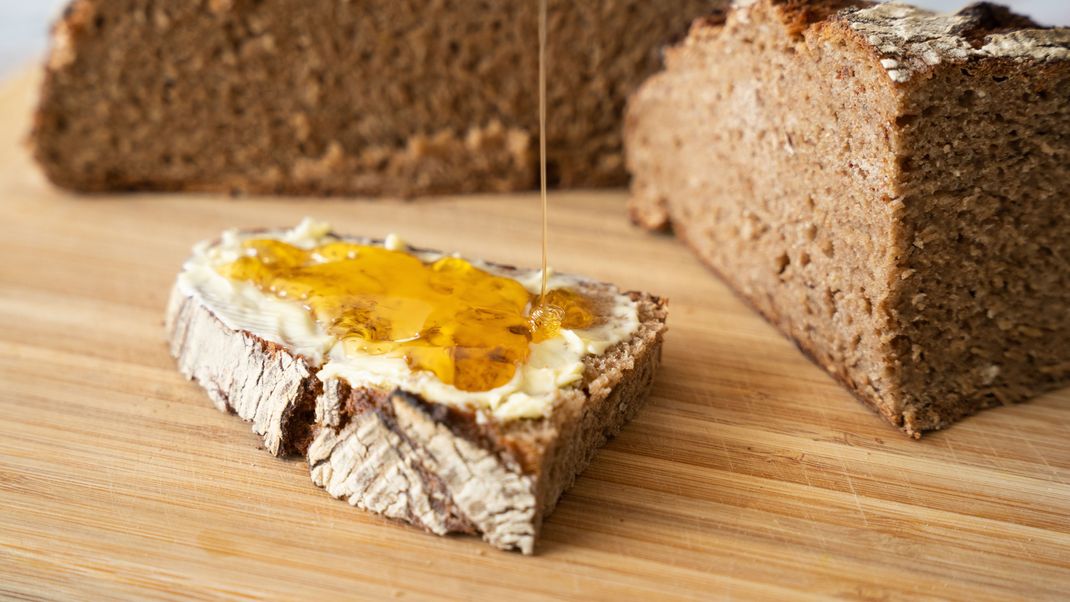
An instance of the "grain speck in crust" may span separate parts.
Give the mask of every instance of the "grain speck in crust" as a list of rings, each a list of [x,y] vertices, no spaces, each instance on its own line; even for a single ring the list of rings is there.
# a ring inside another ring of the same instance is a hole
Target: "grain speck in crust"
[[[952,14],[938,14],[894,2],[757,0],[739,4],[723,21],[697,21],[687,38],[667,52],[667,69],[648,80],[632,98],[625,119],[626,162],[632,174],[632,219],[648,228],[672,228],[706,264],[814,360],[887,421],[916,437],[981,409],[1021,401],[1070,382],[1070,122],[1070,29],[1045,29],[1001,6],[979,2]]]

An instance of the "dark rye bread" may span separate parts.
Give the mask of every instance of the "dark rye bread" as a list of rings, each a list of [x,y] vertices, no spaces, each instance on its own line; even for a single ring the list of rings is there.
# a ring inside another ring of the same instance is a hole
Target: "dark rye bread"
[[[74,0],[57,25],[32,139],[37,159],[54,184],[81,191],[141,189],[307,194],[408,195],[531,189],[537,182],[537,0],[431,2],[421,0]],[[627,181],[621,153],[621,118],[627,95],[660,64],[661,45],[685,32],[692,18],[728,4],[726,0],[550,0],[548,36],[549,171],[552,181],[563,187],[620,185]]]
[[[888,421],[916,437],[983,408],[1020,401],[1070,382],[1070,35],[1068,29],[1044,29],[998,5],[975,4],[954,15],[940,15],[906,6],[856,2],[760,0],[742,3],[726,18],[697,21],[684,42],[667,52],[667,68],[644,84],[631,101],[625,127],[627,159],[632,175],[632,219],[649,228],[671,227],[704,262],[818,363]]]
[[[490,415],[479,421],[475,414],[405,392],[352,386],[340,379],[319,380],[315,362],[251,332],[229,327],[202,296],[175,286],[165,319],[172,353],[182,373],[202,385],[219,410],[233,413],[250,422],[270,454],[306,456],[314,483],[351,504],[441,535],[453,532],[478,534],[495,547],[532,553],[541,523],[600,448],[632,418],[645,400],[660,361],[662,337],[666,329],[666,301],[645,293],[624,293],[637,302],[640,325],[634,335],[598,356],[587,355],[582,381],[561,389],[548,417],[500,422]],[[615,293],[616,289],[604,283],[584,282],[582,291],[598,299]]]

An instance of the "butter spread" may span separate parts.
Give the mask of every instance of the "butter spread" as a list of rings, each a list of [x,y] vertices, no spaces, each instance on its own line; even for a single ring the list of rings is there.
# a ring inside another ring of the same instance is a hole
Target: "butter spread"
[[[383,245],[333,236],[328,225],[307,219],[291,230],[254,233],[227,231],[217,243],[198,243],[178,280],[185,293],[198,296],[231,328],[248,330],[261,337],[286,346],[320,366],[320,379],[342,379],[352,385],[390,389],[396,387],[438,402],[490,414],[501,421],[548,415],[558,390],[582,379],[585,355],[604,353],[607,348],[630,337],[639,326],[636,305],[629,297],[615,293],[595,309],[578,290],[578,278],[549,274],[547,298],[555,311],[540,318],[533,306],[541,285],[541,272],[516,273],[500,267],[441,254],[411,250],[400,238],[391,234]]]

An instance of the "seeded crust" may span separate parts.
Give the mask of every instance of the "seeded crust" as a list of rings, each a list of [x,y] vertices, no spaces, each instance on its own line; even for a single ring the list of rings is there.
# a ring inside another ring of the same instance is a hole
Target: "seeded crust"
[[[172,351],[183,374],[202,385],[218,408],[248,420],[273,455],[303,455],[309,462],[313,482],[354,505],[441,535],[454,532],[478,534],[495,547],[532,553],[541,523],[593,456],[642,407],[659,364],[666,316],[666,301],[645,293],[625,293],[637,302],[641,325],[633,337],[596,356],[586,356],[583,380],[561,390],[548,417],[501,422],[399,390],[391,391],[352,386],[342,380],[319,381],[314,362],[252,333],[231,328],[198,296],[175,285],[165,321]],[[616,292],[612,285],[590,282],[581,285],[586,294],[605,297]]]
[[[670,228],[718,275],[816,362],[890,423],[915,437],[987,407],[1019,402],[1070,382],[1070,219],[1065,191],[1070,189],[1070,29],[1045,29],[1001,6],[981,2],[946,16],[903,5],[852,1],[743,1],[725,18],[697,20],[685,41],[667,52],[667,68],[644,84],[631,100],[625,123],[627,162],[632,175],[632,220],[650,229]]]
[[[535,187],[537,156],[537,2],[533,0],[410,2],[384,0],[73,0],[56,26],[32,140],[36,158],[54,184],[80,191],[134,190],[231,191],[309,195],[353,194],[410,196],[423,194],[523,190]],[[725,6],[728,0],[581,0],[550,0],[548,37],[549,171],[552,183],[568,188],[625,184],[620,126],[626,95],[659,66],[661,45],[683,34],[692,18]]]

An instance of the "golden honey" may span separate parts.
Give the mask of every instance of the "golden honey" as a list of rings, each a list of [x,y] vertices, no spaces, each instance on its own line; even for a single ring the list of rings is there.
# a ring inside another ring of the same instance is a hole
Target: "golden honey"
[[[508,383],[529,355],[530,343],[550,339],[561,329],[581,329],[593,326],[594,316],[589,299],[565,288],[548,291],[541,301],[515,280],[489,273],[460,258],[446,257],[428,263],[409,253],[342,241],[328,242],[308,250],[274,239],[257,239],[243,242],[244,256],[217,269],[226,278],[249,282],[265,292],[302,303],[319,323],[351,353],[402,356],[413,370],[426,370],[462,391],[486,391]]]

